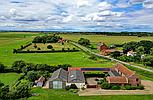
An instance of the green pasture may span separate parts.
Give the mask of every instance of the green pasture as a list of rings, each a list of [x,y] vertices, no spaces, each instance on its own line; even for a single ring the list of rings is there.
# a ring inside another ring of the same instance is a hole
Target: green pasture
[[[20,76],[20,74],[14,73],[0,73],[0,81],[4,83],[6,85],[11,85],[15,83]]]
[[[81,38],[85,38],[90,40],[93,44],[96,43],[96,44],[100,42],[103,42],[107,44],[122,44],[126,42],[134,41],[149,40],[153,41],[153,37],[144,37],[130,36],[113,36],[99,35],[81,35],[77,34],[79,35],[75,34],[63,34],[59,36],[63,37],[64,39],[68,39],[72,40],[77,41]]]
[[[28,34],[24,33],[18,34],[20,33],[15,34],[9,33],[2,34],[0,34],[0,62],[10,67],[14,61],[21,60],[23,60],[27,62],[45,64],[53,65],[62,64],[70,64],[74,67],[108,67],[112,66],[113,63],[109,61],[104,59],[100,59],[96,61],[94,61],[89,59],[88,60],[89,56],[82,52],[78,52],[56,53],[42,53],[22,54],[13,54],[12,51],[13,49],[20,48],[21,45],[24,45],[30,42],[31,42],[34,37],[35,36],[40,34]],[[26,36],[22,36],[22,34],[24,35]],[[14,37],[10,36],[13,35]],[[42,35],[41,33],[40,35]]]
[[[39,95],[37,96],[33,96],[27,99],[30,100],[152,100],[153,96],[153,95],[124,95],[120,96],[122,95],[106,96],[78,96],[78,94],[76,94],[69,92],[65,90],[57,90],[47,89],[36,88],[32,89],[32,91],[33,93],[37,93]]]

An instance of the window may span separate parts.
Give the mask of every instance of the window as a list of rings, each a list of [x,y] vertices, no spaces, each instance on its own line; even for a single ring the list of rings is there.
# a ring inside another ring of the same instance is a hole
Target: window
[[[139,81],[138,77],[136,80],[137,81]]]
[[[62,89],[62,82],[60,81],[53,81],[53,89]]]

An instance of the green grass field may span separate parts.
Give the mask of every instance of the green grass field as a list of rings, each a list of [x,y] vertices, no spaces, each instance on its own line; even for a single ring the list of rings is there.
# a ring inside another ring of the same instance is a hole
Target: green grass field
[[[95,61],[88,59],[88,55],[84,54],[86,53],[80,52],[62,53],[53,53],[33,54],[13,54],[12,51],[15,48],[20,48],[20,46],[30,42],[34,37],[35,36],[40,34],[20,33],[2,33],[4,34],[0,34],[0,54],[1,54],[0,58],[0,62],[8,66],[11,66],[14,61],[20,60],[24,60],[24,61],[33,63],[38,64],[36,63],[42,64],[40,63],[45,64],[55,65],[60,64],[70,64],[74,67],[108,67],[112,66],[113,63],[109,61],[104,59],[96,61]]]
[[[120,95],[114,96],[88,96],[84,97],[86,96],[81,96],[81,97],[76,94],[63,90],[56,90],[46,89],[36,88],[32,90],[34,92],[32,93],[37,93],[40,95],[31,97],[27,100],[152,100],[153,96],[153,95],[140,95],[136,96],[134,95],[118,96]]]
[[[11,85],[15,83],[16,81],[20,76],[20,74],[14,73],[0,73],[0,81],[4,83],[6,85]]]
[[[64,39],[68,39],[72,40],[77,41],[81,38],[85,38],[90,40],[92,43],[96,43],[103,42],[107,44],[121,44],[127,42],[134,41],[149,40],[153,41],[153,37],[144,37],[130,36],[112,36],[98,35],[84,35],[70,34],[63,34],[60,36],[66,38]]]

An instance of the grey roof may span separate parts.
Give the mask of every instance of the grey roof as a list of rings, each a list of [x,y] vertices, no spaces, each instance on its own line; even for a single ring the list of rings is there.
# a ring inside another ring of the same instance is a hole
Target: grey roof
[[[68,76],[68,83],[85,83],[85,81],[84,74],[79,70],[70,70]]]
[[[53,73],[50,79],[48,80],[52,81],[56,79],[61,79],[63,81],[67,81],[68,73],[68,72],[61,68],[57,70],[53,72]]]
[[[120,76],[120,74],[116,71],[110,71],[107,73],[111,76]]]

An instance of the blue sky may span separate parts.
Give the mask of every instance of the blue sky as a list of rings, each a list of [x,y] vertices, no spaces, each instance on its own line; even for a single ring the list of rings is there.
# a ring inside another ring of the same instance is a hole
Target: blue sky
[[[97,32],[108,31],[113,31],[117,32],[124,31],[142,31],[153,32],[153,0],[0,0],[0,30],[22,30],[55,31],[93,31]]]

